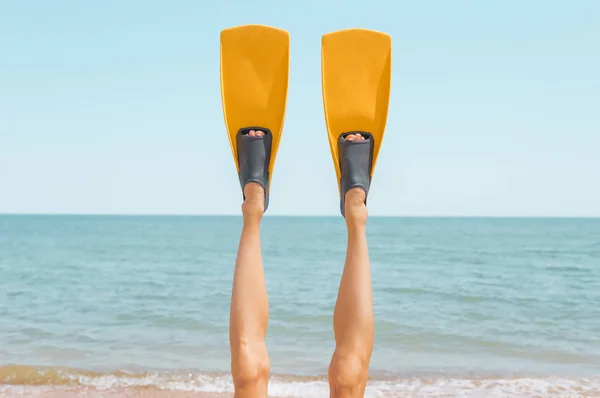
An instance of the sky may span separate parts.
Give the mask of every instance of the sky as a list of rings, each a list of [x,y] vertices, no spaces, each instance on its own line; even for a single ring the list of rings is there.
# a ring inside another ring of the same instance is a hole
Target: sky
[[[224,125],[219,86],[219,36],[221,29],[244,24],[264,24],[286,29],[290,34],[290,77],[285,125],[273,177],[268,215],[339,215],[339,195],[326,135],[321,95],[320,46],[322,34],[355,26],[382,31],[392,35],[392,84],[386,132],[369,195],[370,215],[431,216],[600,216],[600,2],[592,0],[554,1],[448,1],[250,0],[191,1],[109,0],[94,2],[59,0],[51,2],[6,1],[0,3],[0,213],[149,214],[239,214],[242,197]]]

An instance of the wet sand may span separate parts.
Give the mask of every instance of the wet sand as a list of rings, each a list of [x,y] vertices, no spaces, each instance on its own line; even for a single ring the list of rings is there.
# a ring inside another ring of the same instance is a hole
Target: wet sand
[[[75,388],[53,387],[12,386],[12,388],[4,389],[0,385],[0,397],[74,398],[78,397],[99,398],[233,398],[233,393],[221,393],[165,390],[154,387],[132,387],[108,389],[99,389],[84,387]],[[600,391],[591,391],[587,388],[562,388],[558,387],[540,391],[522,390],[518,388],[512,389],[509,396],[520,397],[544,397],[548,396],[589,398],[600,397]],[[404,392],[380,391],[377,396],[391,398],[410,396],[417,397],[438,397],[465,396],[474,397],[485,396],[480,389],[475,388],[476,392],[462,389],[453,392],[445,391],[418,391]],[[289,396],[276,396],[270,395],[269,398],[293,398]],[[488,391],[490,395],[497,396],[497,392],[492,389]],[[303,394],[298,396],[317,398],[317,396]],[[329,395],[317,395],[324,398]]]
[[[48,398],[79,398],[83,397],[90,398],[188,398],[233,398],[233,393],[198,392],[190,391],[179,391],[165,390],[153,387],[140,387],[120,388],[104,390],[100,390],[93,388],[78,388],[72,389],[45,387],[28,387],[23,389],[17,388],[4,391],[0,390],[0,397],[33,397]],[[269,398],[292,398],[284,396],[274,396],[270,395]]]
[[[51,389],[53,390],[44,389],[24,391],[20,391],[15,395],[16,391],[8,391],[0,393],[0,397],[10,397],[14,396],[25,397],[64,398],[86,397],[93,398],[135,398],[139,397],[150,398],[230,398],[234,395],[230,393],[183,392],[185,391],[170,391],[147,387],[137,387],[133,388],[128,388],[105,390],[99,390],[91,388],[73,389]]]

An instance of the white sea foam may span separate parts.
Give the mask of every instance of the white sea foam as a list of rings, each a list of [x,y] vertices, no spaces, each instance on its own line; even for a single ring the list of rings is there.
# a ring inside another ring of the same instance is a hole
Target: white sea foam
[[[369,383],[365,394],[366,398],[405,397],[531,397],[600,397],[600,377],[582,378],[571,378],[554,376],[542,377],[513,377],[509,378],[495,377],[459,377],[427,376],[425,377],[404,377],[387,380],[374,380]],[[141,387],[150,388],[164,393],[193,392],[218,393],[233,393],[233,385],[231,375],[191,374],[176,374],[116,375],[108,374],[93,376],[71,373],[67,376],[71,382],[67,384],[57,385],[0,385],[0,396],[9,397],[18,395],[41,396],[53,392],[86,389],[88,396],[91,389],[105,393],[126,389],[133,389]],[[325,398],[329,396],[329,386],[324,378],[287,377],[273,376],[269,385],[269,395],[275,397],[288,397]]]

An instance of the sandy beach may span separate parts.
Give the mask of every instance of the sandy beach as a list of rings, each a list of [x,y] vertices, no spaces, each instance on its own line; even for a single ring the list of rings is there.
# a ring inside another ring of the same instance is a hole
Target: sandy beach
[[[111,397],[128,398],[140,397],[153,398],[228,398],[233,397],[233,394],[225,393],[209,393],[197,392],[167,391],[149,387],[137,387],[133,388],[128,388],[109,390],[98,390],[91,388],[67,390],[63,389],[48,389],[40,388],[27,391],[18,389],[10,391],[6,391],[0,394],[1,397],[12,397],[16,395],[20,397],[68,398],[82,397],[99,398],[107,398]]]
[[[472,377],[459,377],[453,378],[425,376],[421,377],[407,377],[384,382],[380,380],[370,382],[365,393],[365,398],[426,397],[430,398],[455,397],[585,397],[600,397],[600,378],[596,377],[583,378],[547,377],[484,378]],[[214,387],[192,383],[157,385],[119,386],[115,383],[105,387],[92,386],[88,384],[66,385],[54,385],[0,384],[0,397],[72,398],[77,397],[104,398],[217,398],[233,398],[232,388],[230,384],[221,384],[220,392],[202,391]],[[326,382],[322,380],[304,380],[280,379],[275,377],[269,385],[269,398],[327,398],[329,394]]]

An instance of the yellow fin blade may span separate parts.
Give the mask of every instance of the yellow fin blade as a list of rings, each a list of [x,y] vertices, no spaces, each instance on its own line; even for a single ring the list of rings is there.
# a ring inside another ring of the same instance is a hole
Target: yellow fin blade
[[[391,36],[385,33],[364,29],[348,29],[325,34],[322,38],[322,62],[321,66],[322,80],[322,94],[330,147],[339,186],[341,174],[338,159],[337,141],[341,133],[352,131],[360,131],[369,132],[374,137],[373,163],[371,171],[372,177],[384,134],[387,119],[391,79]]]
[[[222,105],[230,144],[238,173],[239,167],[237,152],[236,135],[240,128],[258,126],[269,129],[273,135],[271,157],[269,167],[269,176],[271,176],[282,132],[286,106],[289,71],[289,33],[281,29],[260,25],[245,25],[222,30],[220,38],[220,70]]]

